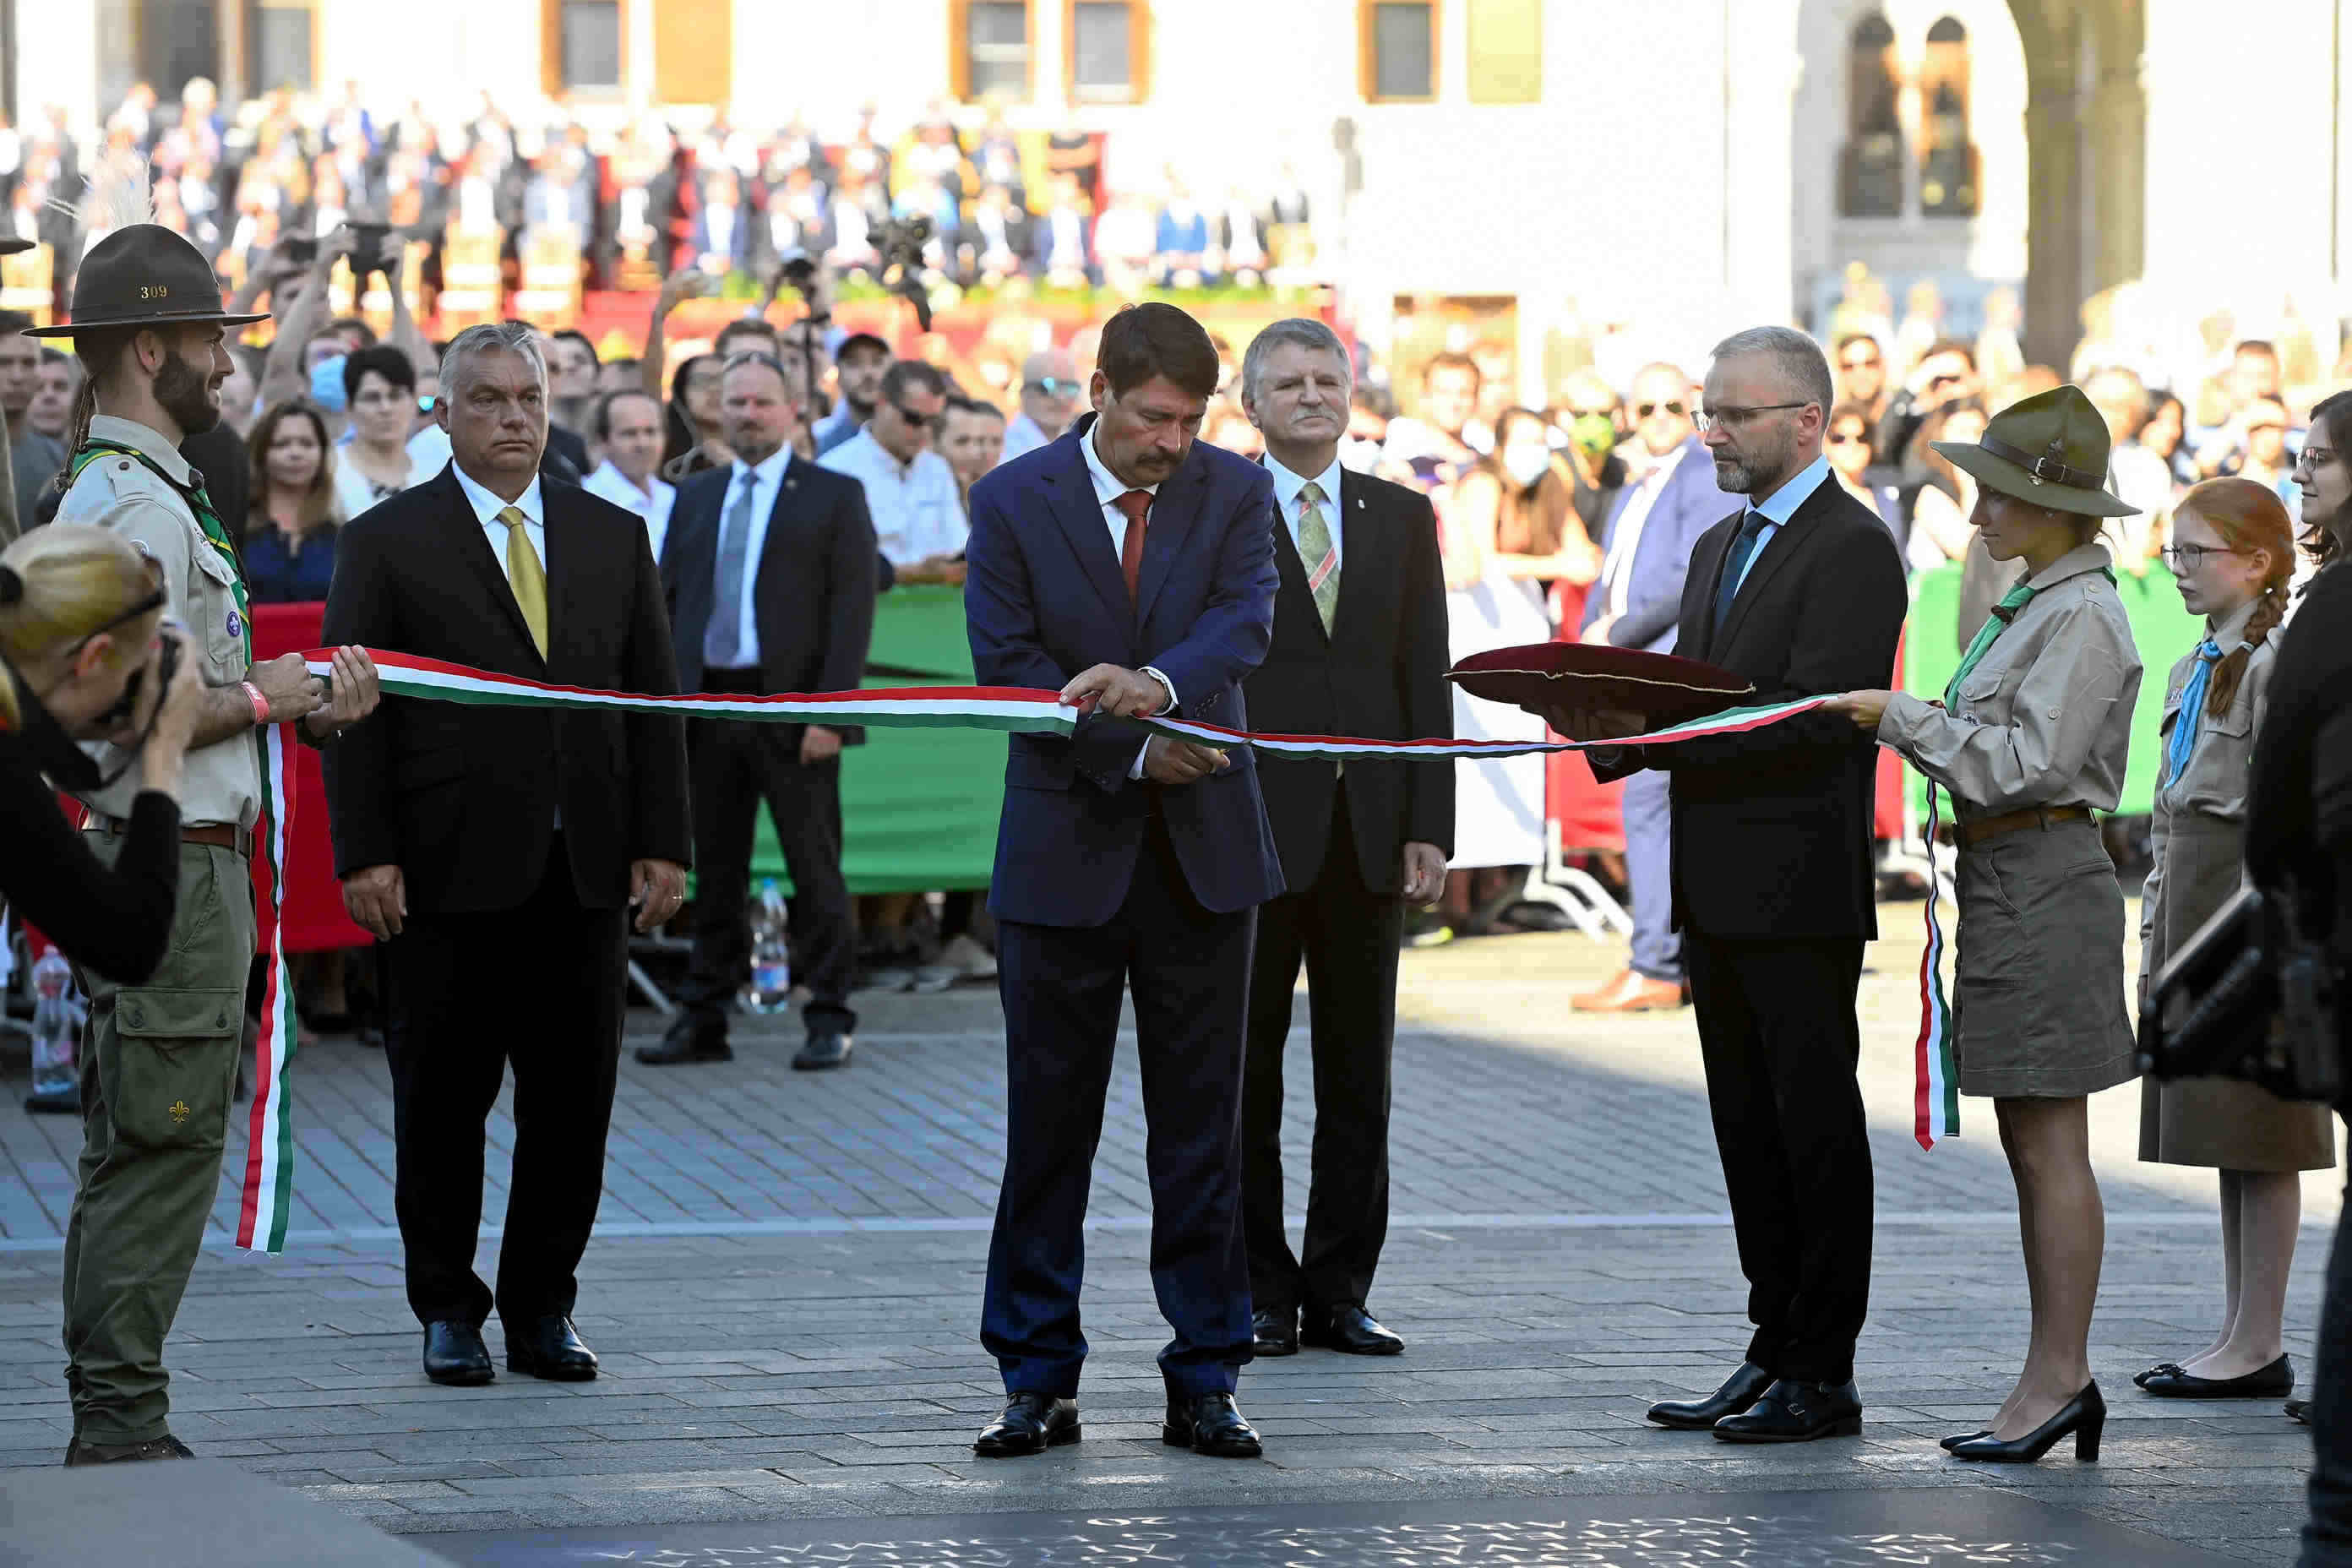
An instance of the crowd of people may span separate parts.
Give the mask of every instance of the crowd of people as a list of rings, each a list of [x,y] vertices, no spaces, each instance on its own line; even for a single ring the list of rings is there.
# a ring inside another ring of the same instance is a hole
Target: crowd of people
[[[466,113],[435,117],[419,105],[368,104],[354,82],[335,96],[278,92],[230,105],[201,77],[170,102],[137,83],[94,136],[77,138],[54,109],[15,129],[0,119],[0,232],[48,244],[69,273],[75,219],[51,204],[78,202],[88,181],[152,179],[155,221],[188,237],[233,281],[261,265],[281,237],[316,243],[347,222],[382,224],[426,244],[425,279],[438,285],[443,238],[452,228],[500,236],[509,260],[547,250],[578,259],[589,288],[649,287],[688,264],[717,279],[762,277],[793,257],[818,258],[845,275],[884,271],[900,238],[931,282],[1067,289],[1259,285],[1274,268],[1310,258],[1308,197],[1287,164],[1259,188],[1200,189],[1182,169],[1126,170],[1108,179],[1106,136],[1081,129],[1015,130],[998,105],[933,103],[888,121],[870,104],[849,124],[817,128],[797,114],[782,125],[737,124],[724,115],[691,132],[657,116],[609,130],[552,105],[512,113],[485,91]]]

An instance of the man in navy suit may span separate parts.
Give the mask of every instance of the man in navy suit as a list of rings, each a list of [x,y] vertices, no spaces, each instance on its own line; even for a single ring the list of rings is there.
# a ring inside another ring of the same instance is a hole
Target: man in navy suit
[[[1717,487],[1713,467],[1695,433],[1695,403],[1688,376],[1675,366],[1661,363],[1648,366],[1634,378],[1631,404],[1637,442],[1649,465],[1639,480],[1622,489],[1607,528],[1603,573],[1587,600],[1580,641],[1657,652],[1670,651],[1675,645],[1679,608],[1692,551],[1704,531],[1735,509]],[[1628,1012],[1678,1008],[1688,1000],[1680,939],[1672,924],[1669,775],[1652,770],[1628,777],[1621,799],[1633,923],[1629,967],[1597,990],[1571,999],[1573,1009],[1589,1012]]]
[[[1202,326],[1171,305],[1124,308],[1106,324],[1089,395],[1094,412],[1056,440],[988,474],[973,488],[965,609],[981,684],[1054,689],[1086,711],[1073,736],[1012,735],[992,896],[1008,1041],[1008,1156],[989,1258],[982,1340],[1001,1367],[1010,1401],[973,1444],[984,1458],[1032,1454],[1080,1436],[1076,1396],[1087,1344],[1078,1324],[1085,1212],[1125,987],[1134,990],[1154,1207],[1150,1265],[1158,1300],[1175,1336],[1159,1357],[1168,1394],[1164,1441],[1220,1457],[1256,1457],[1261,1444],[1234,1405],[1237,1368],[1252,1357],[1251,1302],[1240,1211],[1242,1068],[1255,910],[1284,886],[1251,755],[1149,735],[1133,719],[1161,713],[1245,729],[1241,682],[1267,652],[1276,590],[1271,479],[1265,468],[1194,439],[1220,369]]]

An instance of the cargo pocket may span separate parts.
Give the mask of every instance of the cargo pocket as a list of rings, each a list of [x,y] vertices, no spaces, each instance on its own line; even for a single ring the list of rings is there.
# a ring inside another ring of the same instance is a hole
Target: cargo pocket
[[[155,1149],[220,1149],[225,1142],[226,1121],[243,1032],[243,994],[238,988],[180,988],[143,987],[119,991],[114,1004],[115,1058],[106,1094],[117,1134],[125,1142]]]

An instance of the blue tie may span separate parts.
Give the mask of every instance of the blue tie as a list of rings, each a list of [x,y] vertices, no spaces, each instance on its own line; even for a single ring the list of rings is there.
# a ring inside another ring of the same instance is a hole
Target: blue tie
[[[1720,578],[1714,611],[1714,631],[1719,634],[1727,613],[1736,597],[1748,563],[1755,552],[1762,531],[1772,521],[1759,511],[1752,510],[1747,513],[1726,563]]]
[[[2196,648],[2197,663],[2183,687],[2179,708],[2167,745],[2165,784],[2168,785],[2179,781],[2191,758],[2201,724],[2210,675],[2222,656],[2215,641],[2209,637]]]
[[[714,566],[714,594],[711,617],[706,629],[703,652],[706,668],[734,669],[744,664],[740,627],[741,594],[747,565],[745,559],[757,481],[751,470],[745,469],[724,516]]]

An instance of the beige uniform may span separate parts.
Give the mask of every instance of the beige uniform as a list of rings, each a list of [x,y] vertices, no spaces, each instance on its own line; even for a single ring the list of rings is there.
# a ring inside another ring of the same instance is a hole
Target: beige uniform
[[[2123,998],[2123,898],[2094,820],[2039,821],[1966,846],[1959,861],[1954,1040],[1962,1092],[2000,1098],[2063,1098],[2091,1093],[2133,1077],[2134,1042]],[[2142,666],[2102,547],[2095,543],[2072,551],[2031,579],[2036,591],[1958,688],[1951,710],[1903,692],[1892,696],[1876,733],[1950,793],[1957,819],[1964,823],[2040,807],[2079,806],[2111,812],[2120,798]]]
[[[172,942],[163,962],[142,984],[127,987],[84,970],[79,975],[91,1003],[88,1044],[79,1063],[86,1130],[63,1264],[64,1338],[77,1439],[98,1446],[134,1445],[164,1436],[169,1414],[163,1349],[202,1240],[217,1183],[243,1035],[247,972],[255,948],[256,917],[248,861],[236,846],[182,841]],[[142,463],[110,452],[89,462],[63,499],[58,519],[105,526],[135,540],[162,564],[171,613],[185,628],[205,684],[219,687],[244,678],[247,665],[235,567],[208,542],[187,500]],[[257,739],[248,729],[186,755],[180,797],[184,825],[250,828],[259,816],[260,779]],[[157,431],[103,415],[91,420],[91,437],[140,450],[174,479],[194,484],[189,467]],[[137,764],[89,804],[120,819],[142,783]],[[124,841],[95,829],[86,836],[92,851],[110,864]],[[116,747],[91,745],[103,771],[123,758]]]
[[[2234,701],[2224,710],[2207,703],[2194,747],[2180,777],[2159,782],[2151,822],[2155,866],[2142,891],[2142,994],[2173,954],[2243,883],[2243,846],[2247,787],[2253,741],[2263,720],[2279,633],[2251,650]],[[2148,1079],[2143,1085],[2139,1157],[2146,1161],[2251,1171],[2329,1169],[2335,1163],[2334,1117],[2324,1104],[2285,1102],[2255,1085],[2227,1079]],[[2193,648],[2172,668],[2158,741],[2167,749],[2179,721],[2183,690],[2199,660]],[[2225,658],[2241,647],[2256,605],[2250,603],[2211,627],[2209,635]]]

